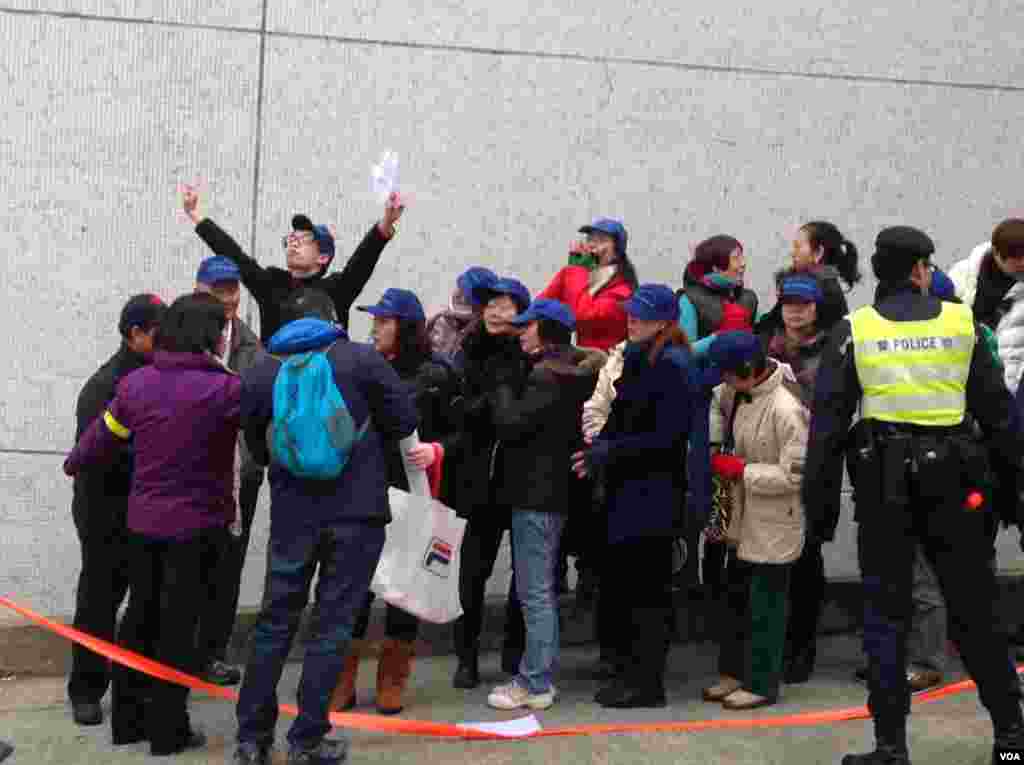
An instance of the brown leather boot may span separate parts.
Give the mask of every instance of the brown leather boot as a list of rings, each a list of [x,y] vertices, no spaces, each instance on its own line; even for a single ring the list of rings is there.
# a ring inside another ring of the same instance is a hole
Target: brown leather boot
[[[403,709],[402,699],[412,668],[415,647],[414,642],[386,639],[382,645],[377,674],[377,709],[380,714],[391,715],[400,713]]]
[[[330,701],[330,710],[335,711],[347,711],[353,709],[356,704],[356,686],[359,662],[366,649],[365,641],[356,639],[351,641],[348,654],[344,662],[343,669]]]

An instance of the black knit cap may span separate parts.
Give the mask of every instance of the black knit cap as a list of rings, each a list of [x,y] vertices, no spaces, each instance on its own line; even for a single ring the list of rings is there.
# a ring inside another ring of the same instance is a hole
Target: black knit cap
[[[159,324],[166,312],[167,307],[159,296],[152,294],[139,294],[130,298],[121,311],[118,327],[122,336],[127,337],[134,326],[146,330]]]

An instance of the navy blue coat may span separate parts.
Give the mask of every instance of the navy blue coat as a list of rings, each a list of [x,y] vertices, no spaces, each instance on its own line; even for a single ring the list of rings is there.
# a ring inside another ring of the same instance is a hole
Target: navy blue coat
[[[410,435],[417,426],[417,412],[407,384],[401,380],[392,366],[371,346],[340,339],[328,352],[336,383],[356,423],[361,426],[368,416],[372,416],[372,426],[354,447],[344,471],[337,479],[327,481],[298,478],[276,464],[270,465],[269,478],[271,493],[271,524],[274,531],[291,524],[318,525],[340,522],[389,522],[387,442],[400,440]],[[281,362],[268,356],[243,375],[241,415],[246,441],[256,460],[262,464],[270,463],[265,430],[273,417],[273,387]]]
[[[608,518],[608,542],[614,544],[643,538],[676,536],[679,532],[680,516],[686,493],[686,464],[687,444],[699,405],[699,382],[688,351],[678,346],[667,348],[651,366],[648,360],[646,348],[629,346],[626,352],[622,377],[616,382],[617,394],[606,425],[588,453],[588,463],[604,472]]]

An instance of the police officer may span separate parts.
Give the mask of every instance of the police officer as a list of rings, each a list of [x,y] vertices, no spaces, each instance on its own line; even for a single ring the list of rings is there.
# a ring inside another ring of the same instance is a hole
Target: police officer
[[[885,229],[878,235],[872,265],[879,282],[873,305],[859,309],[837,325],[824,352],[817,379],[803,491],[810,532],[819,539],[832,540],[838,519],[844,456],[853,485],[858,527],[858,554],[865,596],[864,648],[869,660],[869,708],[874,719],[877,747],[871,754],[845,755],[842,765],[909,765],[905,721],[911,705],[905,668],[915,542],[920,543],[937,573],[958,637],[961,656],[994,723],[996,763],[1000,752],[1024,752],[1024,735],[1019,686],[1008,658],[1008,646],[995,629],[995,579],[988,562],[991,544],[986,532],[991,490],[986,453],[971,436],[964,418],[970,415],[981,425],[992,448],[1019,467],[1024,444],[1013,400],[983,343],[969,307],[929,296],[933,242],[921,231],[903,226]],[[851,419],[859,406],[861,419],[850,432]],[[1004,509],[1015,517],[1016,507]]]

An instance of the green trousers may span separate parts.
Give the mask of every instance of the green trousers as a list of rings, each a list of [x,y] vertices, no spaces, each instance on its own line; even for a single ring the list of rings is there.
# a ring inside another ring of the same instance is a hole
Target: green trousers
[[[777,699],[782,681],[787,621],[788,594],[791,564],[764,564],[739,561],[733,555],[728,562],[727,575],[727,609],[720,640],[719,673],[740,679],[745,689],[760,696]]]

